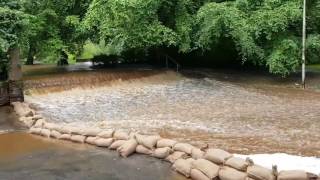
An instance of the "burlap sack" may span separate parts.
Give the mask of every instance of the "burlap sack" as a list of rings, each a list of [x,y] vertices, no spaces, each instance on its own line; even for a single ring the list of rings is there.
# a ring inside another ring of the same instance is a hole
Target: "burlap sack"
[[[112,138],[114,133],[114,130],[110,129],[111,130],[105,130],[99,133],[97,136],[103,138]]]
[[[175,171],[180,173],[188,178],[190,177],[191,172],[192,162],[195,161],[191,158],[187,159],[180,159],[176,160],[172,167],[173,171],[174,169]]]
[[[69,134],[62,134],[59,139],[64,140],[71,140],[71,135]]]
[[[237,157],[232,157],[228,159],[225,163],[225,165],[231,167],[240,171],[242,171],[246,172],[248,165],[249,167],[249,162],[248,162],[245,160],[241,158]]]
[[[87,136],[97,136],[101,131],[102,133],[102,130],[97,128],[87,128],[82,130],[82,135]]]
[[[40,119],[36,121],[34,125],[34,127],[38,128],[42,128],[46,122],[44,119]]]
[[[120,146],[126,142],[126,140],[115,140],[109,147],[109,149],[114,150],[115,150],[120,147]]]
[[[98,138],[99,137],[94,137],[88,136],[90,137],[87,137],[85,141],[87,144],[96,145],[95,142]]]
[[[168,147],[173,148],[174,146],[177,142],[175,140],[167,139],[159,139],[157,142],[157,146],[156,144],[157,148],[159,148]]]
[[[43,129],[45,128],[41,129],[41,135],[48,138],[50,137],[51,131],[48,129]]]
[[[218,177],[218,175],[220,167],[217,165],[205,159],[199,159],[194,161],[193,160],[192,167],[194,169],[196,169],[200,171],[206,175],[209,179],[213,179],[217,177]]]
[[[71,141],[78,143],[84,143],[86,138],[86,136],[80,135],[72,135],[71,137]]]
[[[193,148],[191,152],[191,157],[196,160],[199,159],[203,158],[205,153],[205,152],[198,148]]]
[[[213,162],[214,163],[220,165],[225,163],[225,161],[232,157],[232,154],[229,153],[223,150],[219,149],[208,149],[204,156],[204,159],[206,159]]]
[[[225,167],[220,168],[219,175],[219,179],[222,180],[246,180],[247,178],[247,174],[243,172],[235,170],[235,169],[229,167],[223,166]]]
[[[194,180],[212,180],[209,178],[204,174],[200,171],[196,169],[191,169],[191,179]]]
[[[157,143],[157,142],[160,138],[160,136],[154,136],[156,135],[151,136],[145,135],[136,134],[135,137],[138,143],[139,144],[144,146],[150,149],[154,149]]]
[[[161,159],[163,159],[170,155],[172,153],[172,149],[168,147],[163,147],[165,148],[159,148],[155,149],[152,155],[154,157]]]
[[[58,139],[61,137],[61,133],[55,130],[52,130],[50,136],[51,134],[51,137]]]
[[[247,171],[248,176],[251,178],[258,180],[274,180],[277,178],[274,175],[273,171],[269,169],[256,165],[252,165],[254,166],[248,166]]]
[[[280,172],[278,176],[277,180],[307,180],[309,179],[308,176],[307,172],[299,170],[292,170],[288,171],[280,171]]]
[[[113,138],[107,138],[109,139],[101,138],[97,138],[94,142],[95,145],[101,147],[107,147],[111,146],[111,145],[113,142],[114,141]]]
[[[128,140],[129,138],[129,134],[128,133],[123,131],[118,130],[114,132],[113,137],[115,140]]]
[[[180,159],[187,159],[188,156],[185,152],[175,151],[174,152],[165,158],[165,160],[171,162],[169,163],[173,163],[177,160]]]
[[[153,151],[149,149],[142,145],[138,145],[136,148],[136,153],[150,155],[154,152]]]
[[[184,152],[190,155],[191,155],[192,151],[192,149],[195,147],[191,145],[186,143],[178,143],[174,145],[173,150],[178,151]]]
[[[31,127],[29,131],[30,133],[34,134],[41,135],[41,128]]]
[[[127,157],[134,153],[136,149],[136,148],[138,145],[137,141],[134,139],[129,139],[131,140],[127,140],[124,144],[120,146],[117,150],[122,157]]]

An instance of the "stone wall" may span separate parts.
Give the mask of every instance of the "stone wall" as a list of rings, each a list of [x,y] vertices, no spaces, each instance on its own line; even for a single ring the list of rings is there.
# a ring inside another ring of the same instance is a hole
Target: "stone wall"
[[[10,103],[11,102],[22,102],[24,101],[23,88],[23,82],[21,81],[12,81],[8,82],[1,82],[0,85],[0,106],[6,105]]]
[[[5,105],[9,103],[9,99],[8,88],[8,83],[6,82],[0,82],[0,106],[1,106]]]

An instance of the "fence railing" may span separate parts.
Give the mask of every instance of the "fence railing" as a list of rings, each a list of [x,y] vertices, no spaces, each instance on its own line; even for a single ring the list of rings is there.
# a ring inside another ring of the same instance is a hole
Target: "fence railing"
[[[170,56],[166,54],[165,53],[166,67],[168,70],[169,68],[169,62],[173,62],[171,63],[175,64],[176,68],[176,71],[179,72],[181,66],[180,65],[177,61],[178,60],[176,60]]]

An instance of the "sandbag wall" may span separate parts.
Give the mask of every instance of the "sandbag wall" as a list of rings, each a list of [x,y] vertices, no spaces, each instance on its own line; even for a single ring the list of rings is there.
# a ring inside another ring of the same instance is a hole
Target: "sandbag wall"
[[[116,130],[110,129],[106,130],[91,128],[82,129],[77,127],[63,126],[56,124],[47,122],[43,117],[39,115],[25,103],[12,103],[16,112],[20,117],[20,121],[30,128],[29,131],[30,133],[46,137],[75,142],[76,143],[84,143],[117,151],[121,157],[127,157],[135,153],[144,154],[172,163],[172,169],[180,173],[186,177],[196,180],[211,180],[215,179],[228,180],[303,180],[318,179],[318,176],[301,170],[283,171],[278,172],[276,166],[271,170],[255,164],[252,160],[235,157],[231,154],[223,150],[206,147],[200,148],[194,146],[187,143],[178,142],[174,140],[163,138],[157,135],[145,135],[133,132],[129,133],[121,130]]]

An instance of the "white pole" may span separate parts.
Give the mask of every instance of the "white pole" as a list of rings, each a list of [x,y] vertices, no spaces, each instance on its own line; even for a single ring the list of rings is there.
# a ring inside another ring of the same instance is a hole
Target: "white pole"
[[[303,0],[303,21],[302,38],[302,86],[304,90],[305,88],[305,83],[306,85],[305,80],[306,74],[305,67],[306,59],[305,55],[306,47],[306,0]]]

